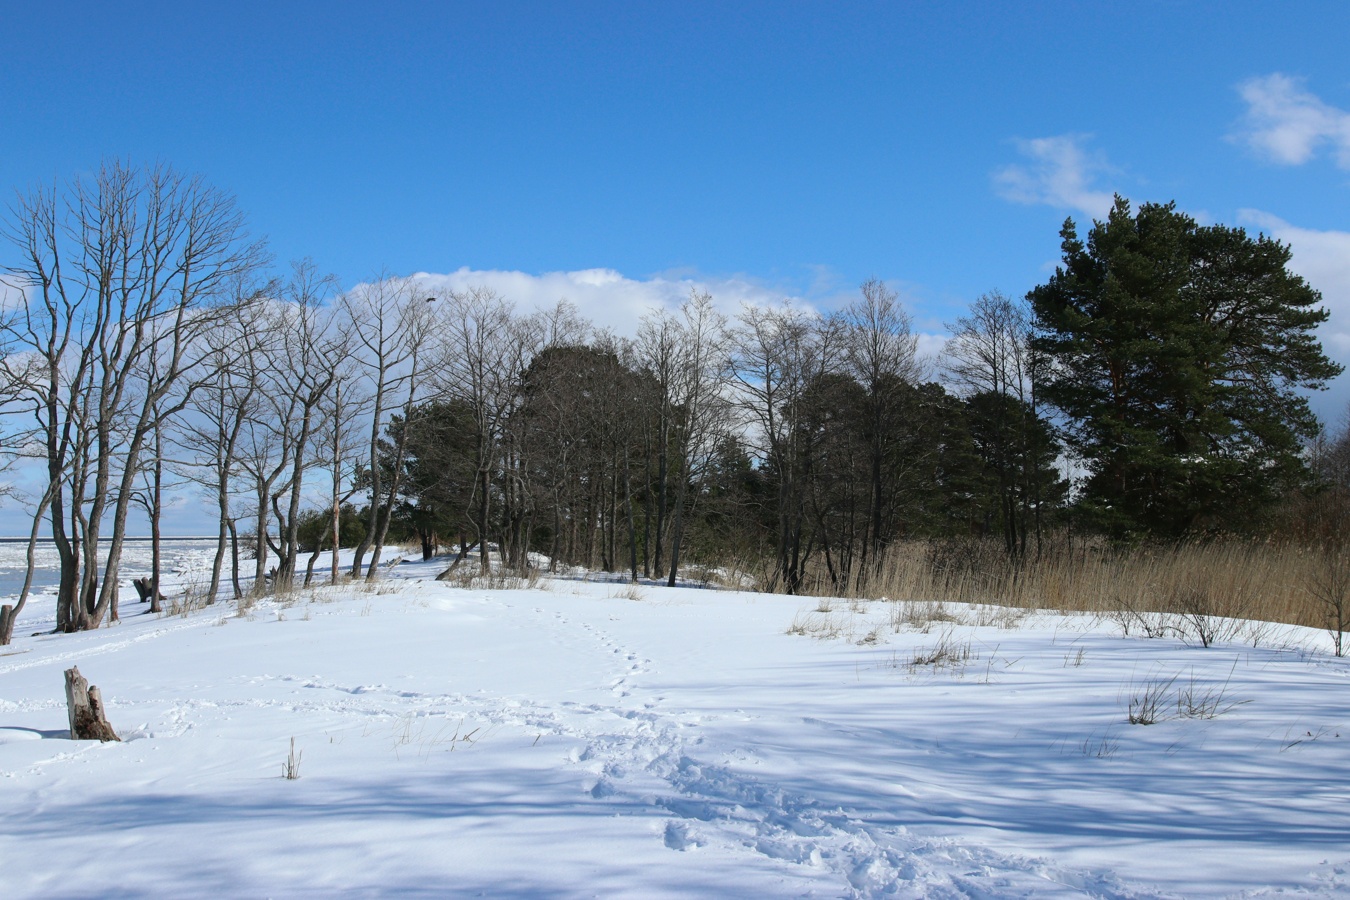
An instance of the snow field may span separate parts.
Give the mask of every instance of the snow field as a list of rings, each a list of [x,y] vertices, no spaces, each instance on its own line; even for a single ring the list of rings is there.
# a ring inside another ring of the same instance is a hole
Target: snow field
[[[1324,634],[1266,628],[1255,643],[1199,649],[1171,639],[1122,638],[1113,624],[1086,617],[834,601],[559,579],[534,590],[463,589],[431,581],[437,562],[401,565],[376,587],[323,588],[287,603],[263,602],[242,618],[224,604],[181,617],[140,616],[133,602],[122,625],[88,634],[18,638],[0,653],[0,852],[5,896],[314,896],[318,895],[982,897],[1350,896],[1350,791],[1345,786],[1350,665],[1327,654]],[[61,671],[74,663],[103,692],[122,745],[68,741]],[[1139,699],[1157,695],[1155,725],[1128,724]],[[281,777],[292,736],[301,756],[297,781]]]

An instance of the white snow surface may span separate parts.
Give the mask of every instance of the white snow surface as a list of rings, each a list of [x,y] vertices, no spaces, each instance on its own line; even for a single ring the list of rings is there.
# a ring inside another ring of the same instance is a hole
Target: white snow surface
[[[185,615],[152,616],[124,598],[122,623],[90,633],[34,636],[23,627],[51,619],[41,595],[0,657],[0,894],[6,897],[268,896],[707,897],[1350,897],[1350,667],[1317,631],[1253,626],[1215,647],[1124,634],[1111,620],[980,607],[931,607],[880,600],[850,604],[762,594],[555,578],[534,589],[463,588],[432,580],[445,560],[394,566],[378,584],[329,587],[259,604],[241,617],[226,602]],[[62,671],[74,664],[102,691],[121,744],[69,741]],[[1129,702],[1155,688],[1161,698],[1156,725],[1129,725]],[[282,777],[292,738],[300,759],[298,780]]]

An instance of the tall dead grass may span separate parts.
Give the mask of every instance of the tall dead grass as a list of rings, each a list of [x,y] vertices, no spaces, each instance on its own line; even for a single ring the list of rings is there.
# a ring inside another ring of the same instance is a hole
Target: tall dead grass
[[[1324,562],[1321,554],[1289,544],[1235,541],[1185,544],[1174,547],[1122,549],[1088,543],[1054,546],[1038,558],[1010,561],[997,541],[962,540],[931,542],[905,542],[892,546],[873,574],[857,579],[842,593],[846,597],[974,604],[1058,611],[1079,611],[1114,617],[1125,628],[1149,629],[1151,615],[1168,614],[1204,643],[1224,636],[1214,631],[1223,617],[1325,628],[1328,624],[1325,606],[1309,589]],[[840,588],[824,576],[810,580],[807,592],[817,596],[840,596]]]

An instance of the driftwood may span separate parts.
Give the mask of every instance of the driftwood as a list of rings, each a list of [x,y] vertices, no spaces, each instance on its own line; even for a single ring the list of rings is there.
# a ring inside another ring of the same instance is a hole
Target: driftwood
[[[106,717],[100,691],[96,686],[90,686],[87,681],[79,672],[77,666],[65,671],[65,688],[67,698],[71,740],[120,741]]]

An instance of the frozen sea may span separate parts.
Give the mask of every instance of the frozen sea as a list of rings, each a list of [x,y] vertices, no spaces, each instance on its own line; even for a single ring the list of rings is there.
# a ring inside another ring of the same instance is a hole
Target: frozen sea
[[[217,543],[214,538],[166,538],[161,541],[162,565],[165,574],[172,574],[185,581],[195,580],[196,574],[207,572]],[[26,570],[27,538],[0,539],[0,603],[16,600],[22,588]],[[39,543],[36,550],[37,564],[29,603],[39,603],[41,596],[52,592],[59,580],[59,559],[54,542],[47,540]],[[122,581],[129,585],[131,579],[150,573],[152,560],[152,542],[147,538],[128,539],[124,546],[120,574]]]

